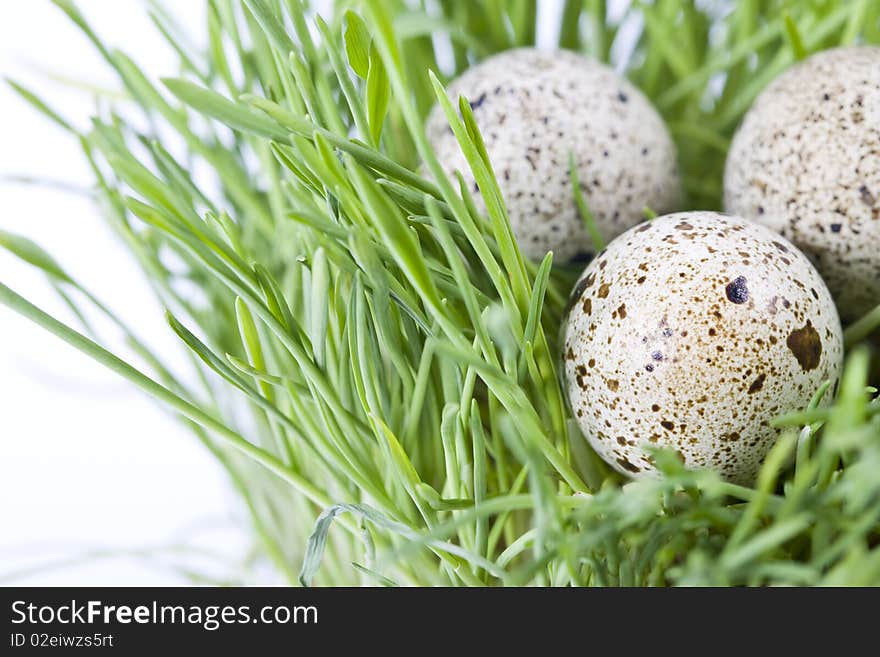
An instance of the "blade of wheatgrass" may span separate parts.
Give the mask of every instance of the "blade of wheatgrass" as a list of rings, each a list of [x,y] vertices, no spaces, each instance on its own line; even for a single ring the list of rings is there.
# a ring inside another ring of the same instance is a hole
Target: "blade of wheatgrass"
[[[853,323],[844,330],[844,341],[845,347],[849,348],[853,347],[868,337],[880,328],[880,304],[867,313],[861,318]]]
[[[794,55],[788,51],[783,51],[778,54],[776,58],[753,77],[748,84],[714,121],[715,126],[725,128],[736,122],[746,109],[751,106],[754,99],[766,85],[794,61]],[[850,10],[848,6],[841,7],[830,14],[810,32],[809,36],[804,45],[808,50],[839,28],[845,22]]]
[[[469,103],[464,98],[460,99],[459,110],[462,115],[460,119],[445,91],[433,72],[428,73],[440,104],[446,116],[448,122],[468,162],[486,205],[507,277],[510,282],[511,290],[517,305],[507,310],[514,315],[515,332],[519,330],[519,313],[524,311],[527,284],[524,264],[503,205],[502,197]]]
[[[407,88],[401,76],[400,58],[395,46],[391,27],[385,14],[383,6],[377,2],[369,2],[366,7],[373,22],[378,28],[374,36],[374,44],[382,56],[394,96],[400,104],[400,110],[419,152],[428,169],[437,181],[443,198],[452,208],[456,218],[462,226],[502,298],[515,307],[515,300],[507,278],[494,258],[489,251],[476,226],[446,178],[445,174],[427,142],[423,127],[411,104],[402,102],[407,96]]]
[[[268,399],[261,396],[228,366],[224,360],[215,354],[168,312],[167,318],[176,334],[214,371],[246,395],[249,399],[290,430],[299,441],[313,452],[333,472],[333,463],[339,464],[346,462],[342,454],[333,452],[326,442],[319,448],[304,438],[295,422]],[[345,468],[344,476],[348,477],[373,494],[380,503],[385,499],[383,493],[377,490],[366,477],[362,468],[351,467]]]
[[[183,416],[205,428],[294,487],[316,504],[327,505],[328,501],[325,495],[299,474],[291,471],[272,455],[257,447],[214,417],[204,412],[200,408],[185,400],[88,338],[70,328],[38,308],[0,282],[0,302],[32,321],[164,403]]]
[[[541,321],[544,301],[549,281],[553,258],[552,253],[548,253],[542,261],[534,280],[532,292],[530,298],[530,304],[523,336],[524,343],[533,343]]]
[[[356,74],[362,79],[366,80],[369,70],[369,52],[371,39],[368,28],[361,17],[353,11],[349,10],[344,13],[346,26],[343,40],[349,64]]]
[[[786,13],[782,16],[785,28],[785,32],[793,53],[796,60],[804,60],[809,54],[805,48],[801,34],[797,24],[790,14]]]
[[[586,492],[587,488],[579,476],[550,442],[544,433],[534,409],[524,398],[524,392],[506,377],[504,373],[467,353],[458,350],[448,343],[438,342],[436,348],[459,363],[466,364],[476,369],[495,395],[512,416],[517,418],[518,427],[532,439],[560,475],[574,490]]]
[[[577,167],[573,152],[569,152],[569,175],[571,182],[574,199],[580,215],[590,237],[595,252],[598,253],[605,248],[605,243],[596,225],[595,219],[584,198],[577,171]]]
[[[362,429],[340,404],[338,399],[322,371],[316,365],[305,349],[311,350],[307,344],[294,339],[282,326],[278,320],[256,295],[255,291],[241,281],[233,270],[221,263],[200,244],[196,242],[186,242],[185,245],[189,248],[229,287],[230,291],[240,296],[251,305],[255,312],[278,338],[294,358],[306,376],[308,381],[334,411],[335,415],[345,428],[348,436],[358,436]],[[365,490],[369,490],[376,500],[383,503],[387,501],[383,492],[367,480],[355,474],[354,478],[361,481]],[[299,334],[304,336],[300,330]]]
[[[28,238],[0,229],[0,247],[5,249],[23,261],[41,270],[51,278],[63,283],[73,283],[72,279],[56,260],[39,245]]]
[[[176,53],[180,61],[182,69],[188,70],[207,83],[208,78],[194,61],[200,54],[192,53],[194,49],[190,43],[184,43],[184,32],[165,7],[156,0],[149,0],[150,9],[147,13],[151,21],[160,34]]]
[[[237,129],[253,133],[257,135],[282,141],[287,137],[287,133],[283,130],[273,121],[267,118],[262,114],[248,109],[246,105],[241,105],[228,100],[220,94],[191,82],[183,79],[163,78],[162,82],[171,93],[187,105],[214,118],[223,123]]]
[[[727,542],[721,555],[722,559],[734,554],[739,547],[755,529],[764,510],[777,481],[779,473],[791,451],[796,445],[797,435],[791,431],[783,435],[772,448],[760,470],[757,483],[757,495],[748,505],[745,512]]]
[[[308,137],[315,133],[319,134],[335,147],[355,157],[360,163],[377,171],[409,185],[424,193],[439,197],[440,193],[434,184],[377,151],[372,150],[352,140],[340,136],[324,129],[307,120],[295,116],[272,101],[249,94],[243,94],[242,100],[265,113],[284,128],[294,133]]]
[[[720,53],[708,61],[699,69],[691,73],[672,86],[657,98],[657,105],[662,110],[681,100],[687,96],[700,90],[714,74],[721,72],[727,67],[739,62],[751,56],[755,50],[771,42],[782,34],[784,27],[780,22],[774,22],[763,26],[748,38],[738,43],[728,52]]]
[[[745,566],[749,561],[757,558],[763,553],[770,551],[789,540],[808,527],[811,521],[808,513],[803,512],[788,519],[776,523],[771,527],[760,531],[737,549],[722,556],[724,569],[734,571]]]
[[[331,35],[330,30],[326,23],[318,16],[314,21],[323,39],[328,56],[340,88],[353,118],[358,132],[362,140],[373,146],[378,142],[374,141],[367,115],[367,107],[369,103],[369,91],[367,100],[362,101],[359,93],[351,79],[335,40]]]
[[[325,350],[328,320],[328,306],[330,277],[325,251],[319,247],[312,256],[311,277],[312,284],[310,293],[311,307],[309,316],[310,320],[310,328],[309,332],[316,364],[320,367],[324,367],[325,357]]]
[[[419,258],[420,250],[416,239],[401,217],[398,210],[389,203],[380,188],[374,182],[367,179],[354,162],[350,162],[348,169],[352,175],[352,179],[365,205],[374,219],[384,241],[413,286],[418,290],[423,301],[433,312],[435,318],[453,335],[459,334],[453,323],[457,321],[455,317],[447,317],[448,310],[442,303],[433,279],[428,272],[423,258]]]
[[[480,342],[483,355],[493,364],[498,364],[496,352],[480,316],[480,305],[474,293],[462,260],[455,251],[449,230],[444,219],[439,216],[439,209],[437,203],[432,198],[425,196],[425,205],[432,223],[437,231],[439,242],[445,253],[447,260],[460,287],[471,324],[473,327]]]
[[[370,50],[370,66],[367,79],[366,102],[370,135],[373,143],[379,143],[390,101],[390,89],[387,75],[381,58],[375,49]]]
[[[470,406],[470,433],[472,437],[474,473],[473,492],[474,508],[478,509],[488,495],[487,472],[487,463],[486,440],[477,402],[473,400]],[[475,551],[479,554],[488,557],[488,521],[484,516],[476,519],[475,536]]]
[[[382,528],[408,539],[410,545],[423,545],[444,554],[447,559],[452,559],[454,564],[459,561],[469,562],[484,568],[497,577],[501,577],[504,573],[492,563],[463,549],[457,545],[439,539],[427,538],[422,542],[422,534],[413,531],[404,525],[393,521],[369,506],[345,504],[330,507],[320,516],[309,539],[306,554],[300,574],[300,582],[305,586],[309,586],[318,568],[327,540],[327,534],[332,523],[340,514],[349,513],[357,515]]]
[[[42,114],[64,130],[71,133],[77,133],[72,125],[42,99],[24,86],[11,78],[4,78],[7,84],[19,95]]]

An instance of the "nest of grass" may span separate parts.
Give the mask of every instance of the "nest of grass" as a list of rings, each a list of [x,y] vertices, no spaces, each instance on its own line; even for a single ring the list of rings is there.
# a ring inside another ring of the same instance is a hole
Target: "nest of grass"
[[[672,454],[657,452],[663,478],[626,482],[594,456],[569,416],[558,374],[558,329],[576,270],[524,260],[513,239],[503,203],[468,103],[453,107],[442,84],[490,53],[532,44],[548,7],[533,0],[466,2],[343,1],[319,17],[298,0],[208,0],[207,48],[193,50],[169,14],[152,2],[151,18],[181,62],[177,76],[153,83],[125,53],[105,46],[70,0],[54,0],[117,72],[128,98],[108,104],[81,130],[16,82],[20,95],[78,140],[94,172],[101,212],[149,278],[198,375],[179,379],[142,338],[36,244],[3,232],[0,244],[45,272],[63,295],[81,308],[103,313],[126,335],[131,353],[116,356],[101,345],[88,326],[66,326],[0,283],[0,300],[165,403],[226,469],[250,517],[260,554],[293,584],[468,585],[801,585],[880,584],[880,403],[872,400],[871,350],[864,342],[880,322],[880,308],[847,329],[848,362],[833,403],[819,408],[825,385],[806,409],[775,420],[783,430],[754,487],[735,486],[708,471],[686,471]],[[719,209],[724,158],[737,122],[764,86],[793,62],[815,51],[854,42],[880,43],[880,5],[872,0],[800,2],[657,0],[610,13],[603,0],[568,0],[558,18],[558,45],[613,63],[654,101],[677,141],[689,209]],[[486,200],[487,214],[477,213],[470,190],[443,175],[424,134],[424,118],[437,101],[442,104]]]

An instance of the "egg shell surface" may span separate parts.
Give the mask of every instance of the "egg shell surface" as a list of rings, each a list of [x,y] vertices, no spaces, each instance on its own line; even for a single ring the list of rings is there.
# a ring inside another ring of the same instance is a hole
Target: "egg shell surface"
[[[527,258],[540,259],[551,249],[557,262],[582,258],[595,251],[576,207],[569,170],[569,152],[573,156],[582,192],[597,227],[606,242],[644,219],[645,206],[661,214],[674,210],[681,194],[675,147],[661,117],[637,87],[601,63],[567,51],[547,52],[526,48],[502,52],[474,66],[449,85],[447,93],[455,105],[461,95],[468,99],[502,192],[516,239]],[[448,175],[459,170],[472,190],[480,210],[486,210],[465,158],[441,108],[436,105],[429,117],[426,130],[433,149]]]
[[[724,184],[725,210],[761,222],[791,240],[813,260],[836,300],[841,316],[848,321],[857,318],[880,303],[880,47],[860,46],[823,51],[790,68],[764,90],[746,115],[734,139],[727,159]]]
[[[839,377],[843,353],[841,325],[829,292],[811,263],[791,243],[764,227],[739,218],[708,212],[688,212],[664,216],[636,227],[617,238],[585,269],[572,295],[563,344],[564,374],[572,412],[583,434],[599,455],[619,472],[635,477],[656,473],[650,446],[671,448],[679,453],[686,466],[711,468],[730,481],[749,484],[780,433],[769,422],[779,414],[804,408],[822,383]]]

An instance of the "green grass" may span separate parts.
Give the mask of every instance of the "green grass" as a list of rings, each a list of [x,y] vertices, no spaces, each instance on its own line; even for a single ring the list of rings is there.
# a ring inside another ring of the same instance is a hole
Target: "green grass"
[[[443,81],[490,53],[535,41],[537,5],[532,1],[439,2],[442,14],[395,0],[338,2],[332,15],[315,18],[296,0],[208,0],[207,51],[191,51],[168,13],[151,3],[153,22],[179,57],[181,69],[155,87],[131,58],[103,43],[70,0],[55,0],[118,74],[126,98],[105,98],[89,126],[77,127],[16,82],[20,95],[79,142],[93,171],[102,214],[145,273],[168,315],[169,326],[188,347],[195,378],[177,379],[144,339],[36,245],[18,236],[0,233],[0,245],[44,271],[65,298],[106,315],[127,337],[131,352],[117,356],[100,345],[87,324],[67,327],[0,283],[0,300],[162,401],[223,465],[249,514],[260,553],[292,584],[461,585],[880,584],[880,402],[871,399],[871,348],[863,343],[880,325],[880,310],[849,328],[846,371],[833,404],[819,408],[820,390],[810,408],[777,419],[783,434],[752,489],[725,483],[710,471],[686,471],[670,453],[656,455],[665,478],[626,483],[593,454],[570,418],[558,377],[557,329],[576,270],[524,260],[513,239],[500,193],[467,102],[455,107],[445,95]],[[620,22],[610,22],[602,0],[566,1],[559,44],[608,61],[623,23],[643,26],[625,70],[654,101],[677,138],[689,207],[718,209],[725,152],[739,119],[765,84],[801,56],[843,43],[880,43],[880,5],[870,0],[710,3],[670,0],[634,4]],[[423,119],[437,101],[443,106],[487,203],[484,217],[460,180],[446,179],[425,137]],[[454,71],[441,72],[431,36],[450,39]],[[205,188],[190,173],[207,171]]]

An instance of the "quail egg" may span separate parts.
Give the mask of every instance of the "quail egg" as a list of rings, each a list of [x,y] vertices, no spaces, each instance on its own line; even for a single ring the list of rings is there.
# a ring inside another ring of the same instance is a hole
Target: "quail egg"
[[[758,221],[787,237],[813,260],[835,298],[842,318],[847,321],[857,318],[880,302],[880,47],[846,47],[818,53],[788,70],[762,92],[744,119],[734,139],[727,160],[724,185],[726,211]]]
[[[688,467],[713,469],[730,481],[746,484],[753,480],[762,461],[779,434],[769,423],[776,415],[805,407],[821,383],[839,377],[843,351],[841,326],[831,295],[809,260],[787,240],[758,224],[713,212],[692,212],[667,215],[634,227],[613,241],[584,271],[573,293],[564,336],[564,372],[571,409],[581,430],[598,454],[619,472],[636,477],[656,472],[651,446],[675,449]]]
[[[473,67],[449,85],[448,94],[455,103],[461,95],[469,101],[501,189],[517,242],[526,256],[538,260],[552,249],[556,263],[586,258],[594,250],[576,206],[569,173],[569,153],[573,156],[582,192],[599,231],[606,241],[643,220],[646,206],[660,213],[673,211],[681,194],[675,147],[663,121],[648,100],[636,87],[601,63],[567,51],[547,52],[525,48],[503,52]],[[458,169],[476,192],[474,177],[440,107],[434,107],[427,124],[428,135],[437,157],[449,174]]]

